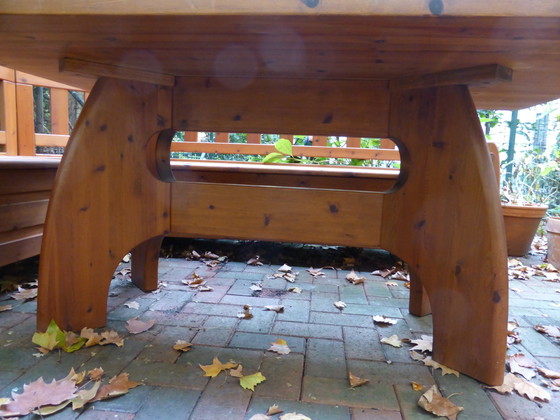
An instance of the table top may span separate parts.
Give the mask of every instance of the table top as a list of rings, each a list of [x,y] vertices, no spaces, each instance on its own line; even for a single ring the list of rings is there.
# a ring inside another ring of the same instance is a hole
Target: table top
[[[176,76],[228,76],[248,78],[284,78],[388,80],[480,65],[499,64],[513,69],[513,81],[471,88],[478,108],[516,109],[560,98],[560,0],[540,0],[536,2],[524,0],[403,0],[397,1],[375,0],[156,0],[1,0],[0,5],[0,64],[9,67],[86,89],[92,86],[94,78],[58,71],[63,57]]]

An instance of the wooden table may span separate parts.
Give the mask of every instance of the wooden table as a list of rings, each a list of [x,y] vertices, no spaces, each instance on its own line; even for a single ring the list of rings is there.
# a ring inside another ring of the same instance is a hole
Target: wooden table
[[[412,275],[411,314],[422,315],[433,312],[435,360],[489,384],[502,383],[505,353],[508,292],[504,233],[496,184],[484,138],[471,96],[479,108],[519,108],[560,97],[560,5],[557,0],[525,1],[410,0],[395,2],[367,0],[278,0],[274,1],[226,0],[35,1],[3,0],[0,6],[0,64],[87,89],[95,83],[63,158],[49,207],[41,256],[38,325],[42,330],[53,317],[62,328],[100,327],[106,322],[106,301],[111,275],[123,255],[133,248],[133,279],[145,291],[157,286],[157,254],[162,236],[173,234],[298,241],[385,248],[407,261]],[[311,189],[219,183],[170,182],[168,145],[174,130],[289,133],[389,137],[398,143],[403,165],[397,186],[388,193],[334,189]]]

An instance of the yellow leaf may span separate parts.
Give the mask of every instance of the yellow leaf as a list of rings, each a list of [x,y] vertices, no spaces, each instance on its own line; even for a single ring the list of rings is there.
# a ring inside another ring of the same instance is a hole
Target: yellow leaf
[[[282,339],[277,339],[277,341],[272,343],[271,342],[271,347],[267,350],[272,351],[281,354],[288,354],[292,351],[291,350],[288,346],[286,341]]]
[[[419,391],[424,389],[424,386],[415,382],[411,382],[411,385],[414,391]]]
[[[205,373],[203,376],[216,377],[221,371],[237,367],[238,364],[233,362],[229,362],[222,364],[217,357],[214,357],[212,365],[199,365],[200,367]]]
[[[43,333],[35,333],[32,337],[32,342],[47,350],[52,350],[57,347],[63,347],[66,341],[65,334],[58,326],[54,320],[51,321],[48,326],[46,331]]]
[[[432,360],[431,356],[427,356],[423,361],[426,366],[432,367],[437,370],[437,369],[441,369],[442,371],[442,376],[446,375],[447,374],[452,374],[456,376],[457,377],[459,377],[459,372],[457,372],[457,371],[440,364]]]
[[[176,350],[184,352],[191,350],[193,344],[189,342],[182,340],[177,340],[174,346],[173,347],[174,350]]]
[[[117,376],[113,377],[109,382],[109,384],[105,385],[99,389],[95,396],[91,401],[98,401],[107,399],[126,394],[131,389],[140,385],[144,385],[142,383],[129,380],[128,373],[122,373]]]
[[[261,371],[251,375],[244,376],[240,378],[240,384],[244,389],[248,389],[252,391],[254,391],[254,387],[258,384],[266,380],[266,378],[262,375]]]
[[[118,347],[122,347],[124,344],[124,338],[120,337],[116,331],[112,330],[108,331],[105,331],[101,333],[101,340],[98,345],[103,345],[114,344],[118,346]]]
[[[78,392],[76,397],[69,401],[67,401],[72,403],[72,409],[75,410],[81,409],[84,405],[92,400],[97,394],[99,388],[102,382],[95,382],[92,388],[88,389],[90,390],[85,389]]]
[[[48,416],[60,411],[70,404],[70,400],[55,406],[44,406],[32,411],[32,413],[36,414],[42,417],[43,416]]]
[[[349,373],[349,378],[350,386],[353,388],[361,386],[366,384],[369,383],[369,380],[360,378],[354,375],[350,372]]]
[[[381,341],[381,343],[387,344],[398,348],[402,347],[402,342],[398,337],[397,335],[393,335],[389,337],[382,337],[380,341]]]

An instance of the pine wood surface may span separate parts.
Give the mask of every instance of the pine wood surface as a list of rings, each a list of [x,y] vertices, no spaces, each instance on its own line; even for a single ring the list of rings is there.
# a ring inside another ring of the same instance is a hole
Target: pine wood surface
[[[514,69],[514,79],[512,84],[473,87],[472,92],[478,108],[520,108],[560,97],[560,75],[554,70],[560,66],[560,33],[560,4],[554,0],[541,1],[538,5],[522,0],[486,2],[459,0],[414,0],[395,2],[361,0],[341,1],[288,0],[271,2],[243,1],[233,3],[225,1],[209,2],[201,0],[187,4],[177,0],[154,2],[118,1],[54,1],[50,2],[5,0],[0,5],[0,63],[64,83],[90,89],[96,76],[58,71],[64,58],[89,62],[94,66],[111,66],[124,74],[142,72],[158,75],[164,81],[176,76],[228,77],[243,78],[248,85],[256,79],[301,78],[315,80],[340,79],[390,80],[480,65],[499,64]]]

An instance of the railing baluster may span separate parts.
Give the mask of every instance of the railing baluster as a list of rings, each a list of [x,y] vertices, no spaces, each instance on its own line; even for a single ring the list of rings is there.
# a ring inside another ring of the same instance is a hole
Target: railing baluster
[[[57,88],[51,88],[50,95],[51,119],[51,134],[59,134],[67,135],[69,134],[68,115],[68,90]]]

